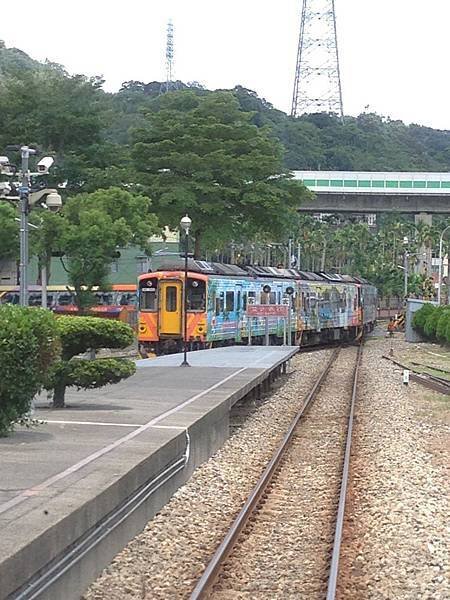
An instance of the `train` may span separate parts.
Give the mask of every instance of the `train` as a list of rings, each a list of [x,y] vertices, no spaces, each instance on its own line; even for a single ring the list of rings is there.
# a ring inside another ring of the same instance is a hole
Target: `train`
[[[267,340],[272,344],[281,344],[285,339],[286,321],[290,330],[289,337],[295,345],[311,345],[331,341],[356,339],[362,332],[373,330],[377,314],[377,288],[361,278],[331,273],[315,273],[289,268],[254,266],[241,266],[202,261],[188,258],[186,278],[182,259],[163,264],[157,270],[141,275],[138,279],[138,340],[141,356],[148,356],[150,352],[158,355],[180,351],[186,341],[190,350],[203,349],[232,344],[262,344]],[[249,305],[287,305],[288,318],[276,316],[262,317],[247,315]],[[186,313],[186,335],[184,318]]]
[[[107,291],[95,288],[93,292],[95,304],[89,308],[88,314],[99,317],[121,320],[136,328],[137,322],[137,284],[112,284]],[[77,315],[79,310],[75,302],[75,292],[70,286],[60,285],[48,285],[47,290],[47,307],[57,314],[68,315]],[[19,304],[19,286],[0,286],[0,304]],[[42,305],[42,288],[38,285],[28,285],[28,305],[38,307]]]

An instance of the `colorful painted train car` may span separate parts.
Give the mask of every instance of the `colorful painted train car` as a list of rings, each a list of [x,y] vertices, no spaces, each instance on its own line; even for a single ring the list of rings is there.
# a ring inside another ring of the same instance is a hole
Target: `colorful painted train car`
[[[188,265],[186,314],[187,318],[187,339],[191,349],[209,348],[220,345],[246,343],[261,343],[265,337],[265,317],[247,317],[247,305],[252,304],[289,304],[291,334],[296,344],[308,345],[328,340],[351,339],[364,330],[371,330],[376,320],[377,289],[362,279],[336,274],[310,273],[293,269],[282,269],[270,267],[241,267],[189,259]],[[185,279],[182,261],[173,261],[159,270],[139,276],[139,316],[138,337],[141,354],[173,352],[181,349],[184,341],[184,315]],[[276,316],[268,318],[270,341],[275,344],[283,341],[285,319]]]
[[[114,319],[123,321],[136,328],[137,323],[137,284],[114,284],[107,290],[94,289],[95,304],[89,309],[88,313],[93,316]],[[76,315],[79,311],[75,301],[75,292],[70,286],[58,285],[48,285],[47,290],[47,308],[58,314],[69,315]],[[19,304],[19,286],[0,286],[0,304]],[[40,307],[42,303],[42,288],[38,285],[29,285],[28,290],[29,306]]]

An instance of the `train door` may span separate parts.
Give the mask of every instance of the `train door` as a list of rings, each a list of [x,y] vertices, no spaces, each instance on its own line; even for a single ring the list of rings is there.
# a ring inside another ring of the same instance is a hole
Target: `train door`
[[[168,281],[160,280],[159,287],[159,305],[160,309],[159,332],[161,336],[168,335],[181,335],[182,331],[182,281]]]

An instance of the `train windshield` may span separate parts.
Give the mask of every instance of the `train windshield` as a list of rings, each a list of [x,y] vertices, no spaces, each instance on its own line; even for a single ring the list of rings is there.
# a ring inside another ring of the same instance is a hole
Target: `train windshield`
[[[187,309],[191,311],[206,311],[206,288],[205,281],[196,279],[188,279],[188,288]]]
[[[157,284],[158,280],[156,278],[145,280],[140,282],[139,293],[139,304],[140,310],[155,311],[157,310]]]

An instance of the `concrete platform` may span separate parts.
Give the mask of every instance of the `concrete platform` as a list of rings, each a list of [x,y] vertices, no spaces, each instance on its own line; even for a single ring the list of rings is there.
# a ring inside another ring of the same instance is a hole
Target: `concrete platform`
[[[20,428],[9,437],[0,440],[0,599],[11,598],[78,598],[85,588],[112,558],[168,500],[176,489],[187,480],[195,468],[214,453],[228,437],[229,413],[233,404],[265,381],[297,352],[297,347],[238,346],[189,353],[190,367],[179,367],[183,356],[179,354],[139,361],[136,375],[117,385],[86,392],[68,391],[65,410],[51,410],[45,397],[38,397],[34,417],[45,423],[33,429]]]

